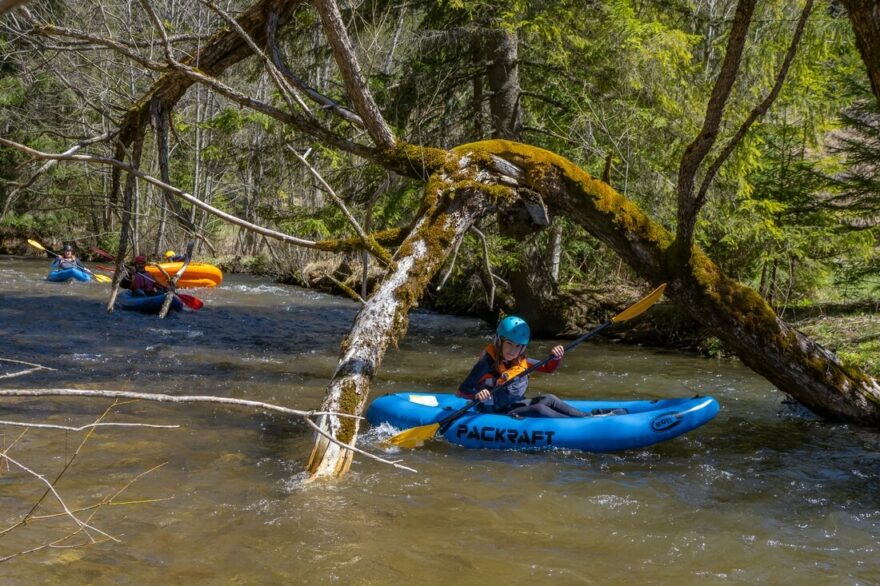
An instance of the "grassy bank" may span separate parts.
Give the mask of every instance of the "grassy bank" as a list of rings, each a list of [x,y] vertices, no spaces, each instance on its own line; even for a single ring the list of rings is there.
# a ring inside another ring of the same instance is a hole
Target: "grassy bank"
[[[863,313],[834,314],[811,317],[793,322],[796,327],[805,334],[836,353],[845,363],[855,366],[880,379],[880,313],[868,311]]]

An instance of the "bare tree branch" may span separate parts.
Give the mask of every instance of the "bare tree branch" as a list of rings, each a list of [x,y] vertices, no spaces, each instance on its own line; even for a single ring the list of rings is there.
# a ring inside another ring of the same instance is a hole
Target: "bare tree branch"
[[[707,106],[706,114],[701,131],[685,150],[680,163],[678,177],[678,223],[676,235],[678,263],[682,267],[690,258],[696,218],[696,203],[694,193],[695,178],[701,164],[715,143],[720,127],[723,114],[741,63],[742,56],[756,2],[756,0],[739,0],[728,41],[724,60]]]
[[[740,143],[754,122],[766,113],[780,92],[798,48],[801,39],[809,16],[813,7],[813,0],[807,0],[800,17],[791,42],[777,76],[773,87],[761,103],[754,108],[733,137],[729,140],[705,174],[695,200],[695,213],[699,212],[705,202],[706,195],[710,185],[721,166]]]
[[[28,423],[4,420],[0,420],[0,425],[5,425],[15,427],[47,429],[54,429],[70,431],[82,431],[86,429],[98,427],[142,427],[151,428],[174,429],[179,428],[179,425],[166,425],[150,424],[128,423],[95,423],[78,426],[66,426],[51,424]]]
[[[366,80],[362,72],[337,4],[334,0],[315,0],[315,5],[321,17],[326,37],[330,43],[333,54],[341,73],[349,96],[354,104],[356,110],[363,120],[367,130],[376,145],[381,148],[392,148],[396,142],[392,131],[385,121],[370,91]]]
[[[47,161],[35,171],[27,181],[17,186],[8,194],[2,210],[0,210],[0,220],[4,217],[8,211],[11,205],[21,191],[29,187],[42,175],[51,169],[57,163],[56,159]],[[109,132],[95,137],[81,140],[62,154],[74,154],[84,147],[93,144],[105,141],[111,138],[113,134]]]
[[[0,375],[0,379],[18,377],[16,376],[21,376],[40,370],[46,370],[55,371],[56,369],[37,364],[17,360],[0,358],[0,361],[26,365],[33,368],[13,373],[5,373]]]
[[[277,33],[278,19],[277,14],[271,13],[267,20],[267,41],[273,64],[291,84],[317,103],[324,109],[355,125],[360,128],[364,128],[364,123],[360,116],[343,107],[336,102],[313,89],[286,67],[283,62],[280,48],[278,46],[276,37]]]
[[[288,150],[301,162],[327,191],[333,201],[340,209],[361,240],[365,250],[371,253],[381,262],[387,266],[393,265],[390,255],[369,236],[363,229],[348,209],[344,202],[311,164],[290,145],[286,145]]]
[[[107,390],[57,389],[2,389],[0,393],[0,397],[38,397],[51,396],[122,399],[132,399],[164,403],[178,403],[182,404],[205,403],[244,407],[294,416],[304,419],[310,426],[316,426],[311,418],[331,416],[347,418],[353,420],[363,420],[360,416],[336,412],[322,411],[307,411],[292,409],[264,402],[212,396],[174,396],[170,395]],[[415,470],[399,464],[399,461],[389,461],[341,442],[328,435],[327,440],[345,450],[350,450],[384,463],[409,471]]]

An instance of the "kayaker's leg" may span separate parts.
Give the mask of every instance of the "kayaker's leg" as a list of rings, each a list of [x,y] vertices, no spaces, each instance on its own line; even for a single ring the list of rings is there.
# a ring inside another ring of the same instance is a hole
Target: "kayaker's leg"
[[[573,417],[586,417],[590,415],[575,408],[566,402],[551,394],[544,395],[541,395],[533,399],[532,403],[548,407],[553,410],[562,414],[562,416]]]
[[[507,413],[515,416],[530,417],[561,418],[566,417],[587,417],[589,415],[573,407],[554,395],[540,395],[530,400],[529,404],[512,409]]]

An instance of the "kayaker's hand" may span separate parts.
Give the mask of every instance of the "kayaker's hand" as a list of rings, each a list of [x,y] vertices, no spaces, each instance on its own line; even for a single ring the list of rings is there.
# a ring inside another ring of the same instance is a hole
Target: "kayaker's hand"
[[[482,389],[475,395],[475,399],[481,402],[488,400],[492,396],[490,391],[487,389]]]
[[[551,352],[554,357],[554,358],[558,360],[562,358],[565,352],[565,350],[563,346],[562,345],[558,345],[552,348]]]

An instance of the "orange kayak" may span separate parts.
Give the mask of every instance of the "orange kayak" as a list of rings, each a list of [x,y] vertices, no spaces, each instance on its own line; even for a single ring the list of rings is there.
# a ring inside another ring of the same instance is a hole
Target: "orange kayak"
[[[184,288],[214,287],[220,285],[223,279],[223,275],[220,269],[213,265],[202,263],[190,263],[187,267],[184,273],[177,282],[177,287]],[[149,265],[145,268],[151,276],[163,285],[168,283],[161,271],[155,265]],[[172,263],[160,263],[160,265],[172,278],[183,265],[182,261]]]

